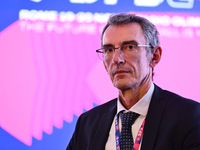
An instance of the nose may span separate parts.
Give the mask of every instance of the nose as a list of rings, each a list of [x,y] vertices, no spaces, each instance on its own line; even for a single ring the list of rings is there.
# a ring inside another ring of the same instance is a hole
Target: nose
[[[124,57],[120,50],[119,49],[115,49],[113,56],[112,61],[114,64],[124,64],[125,62]]]

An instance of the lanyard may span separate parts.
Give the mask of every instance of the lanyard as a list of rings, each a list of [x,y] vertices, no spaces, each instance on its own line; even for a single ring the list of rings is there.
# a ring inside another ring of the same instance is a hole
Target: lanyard
[[[143,131],[144,126],[145,122],[145,120],[144,120],[139,130],[137,135],[133,146],[133,150],[139,150],[139,149],[141,142]],[[119,124],[118,115],[116,115],[115,123],[115,127],[116,131],[115,130],[116,145],[116,150],[120,150],[119,135]]]

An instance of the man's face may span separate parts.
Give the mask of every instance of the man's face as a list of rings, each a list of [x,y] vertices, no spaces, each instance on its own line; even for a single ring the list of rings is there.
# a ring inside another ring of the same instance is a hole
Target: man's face
[[[115,51],[113,55],[113,57],[105,58],[104,63],[104,65],[111,79],[114,86],[123,91],[126,90],[132,89],[136,89],[141,86],[147,82],[151,81],[152,75],[152,69],[150,65],[151,60],[152,58],[152,54],[147,52],[146,47],[137,47],[135,51],[134,50],[133,55],[129,55],[128,57],[123,56],[118,49],[115,49]],[[131,41],[136,42],[141,45],[145,45],[147,44],[141,26],[137,23],[129,23],[131,24],[113,26],[109,26],[106,30],[103,36],[103,46],[108,46],[108,45],[116,48],[122,46],[123,44]]]

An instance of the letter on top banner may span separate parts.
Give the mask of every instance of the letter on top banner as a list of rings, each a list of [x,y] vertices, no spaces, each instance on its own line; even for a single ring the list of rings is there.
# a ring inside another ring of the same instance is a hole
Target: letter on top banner
[[[194,6],[194,0],[166,0],[166,1],[168,5],[169,6],[173,8],[179,8],[192,9]],[[133,0],[133,4],[136,6],[141,7],[156,7],[163,3],[165,1],[163,0]],[[69,0],[70,3],[83,4],[92,4],[98,1],[99,0]],[[104,4],[107,5],[116,5],[118,2],[118,0],[103,0]],[[38,3],[42,1],[43,0],[30,0],[30,1]]]

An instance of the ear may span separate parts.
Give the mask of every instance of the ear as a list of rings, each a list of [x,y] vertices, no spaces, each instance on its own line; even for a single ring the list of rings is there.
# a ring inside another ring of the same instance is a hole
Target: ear
[[[153,56],[150,62],[150,67],[153,68],[158,64],[161,59],[162,52],[162,48],[159,46],[155,46],[157,47],[153,48]]]

